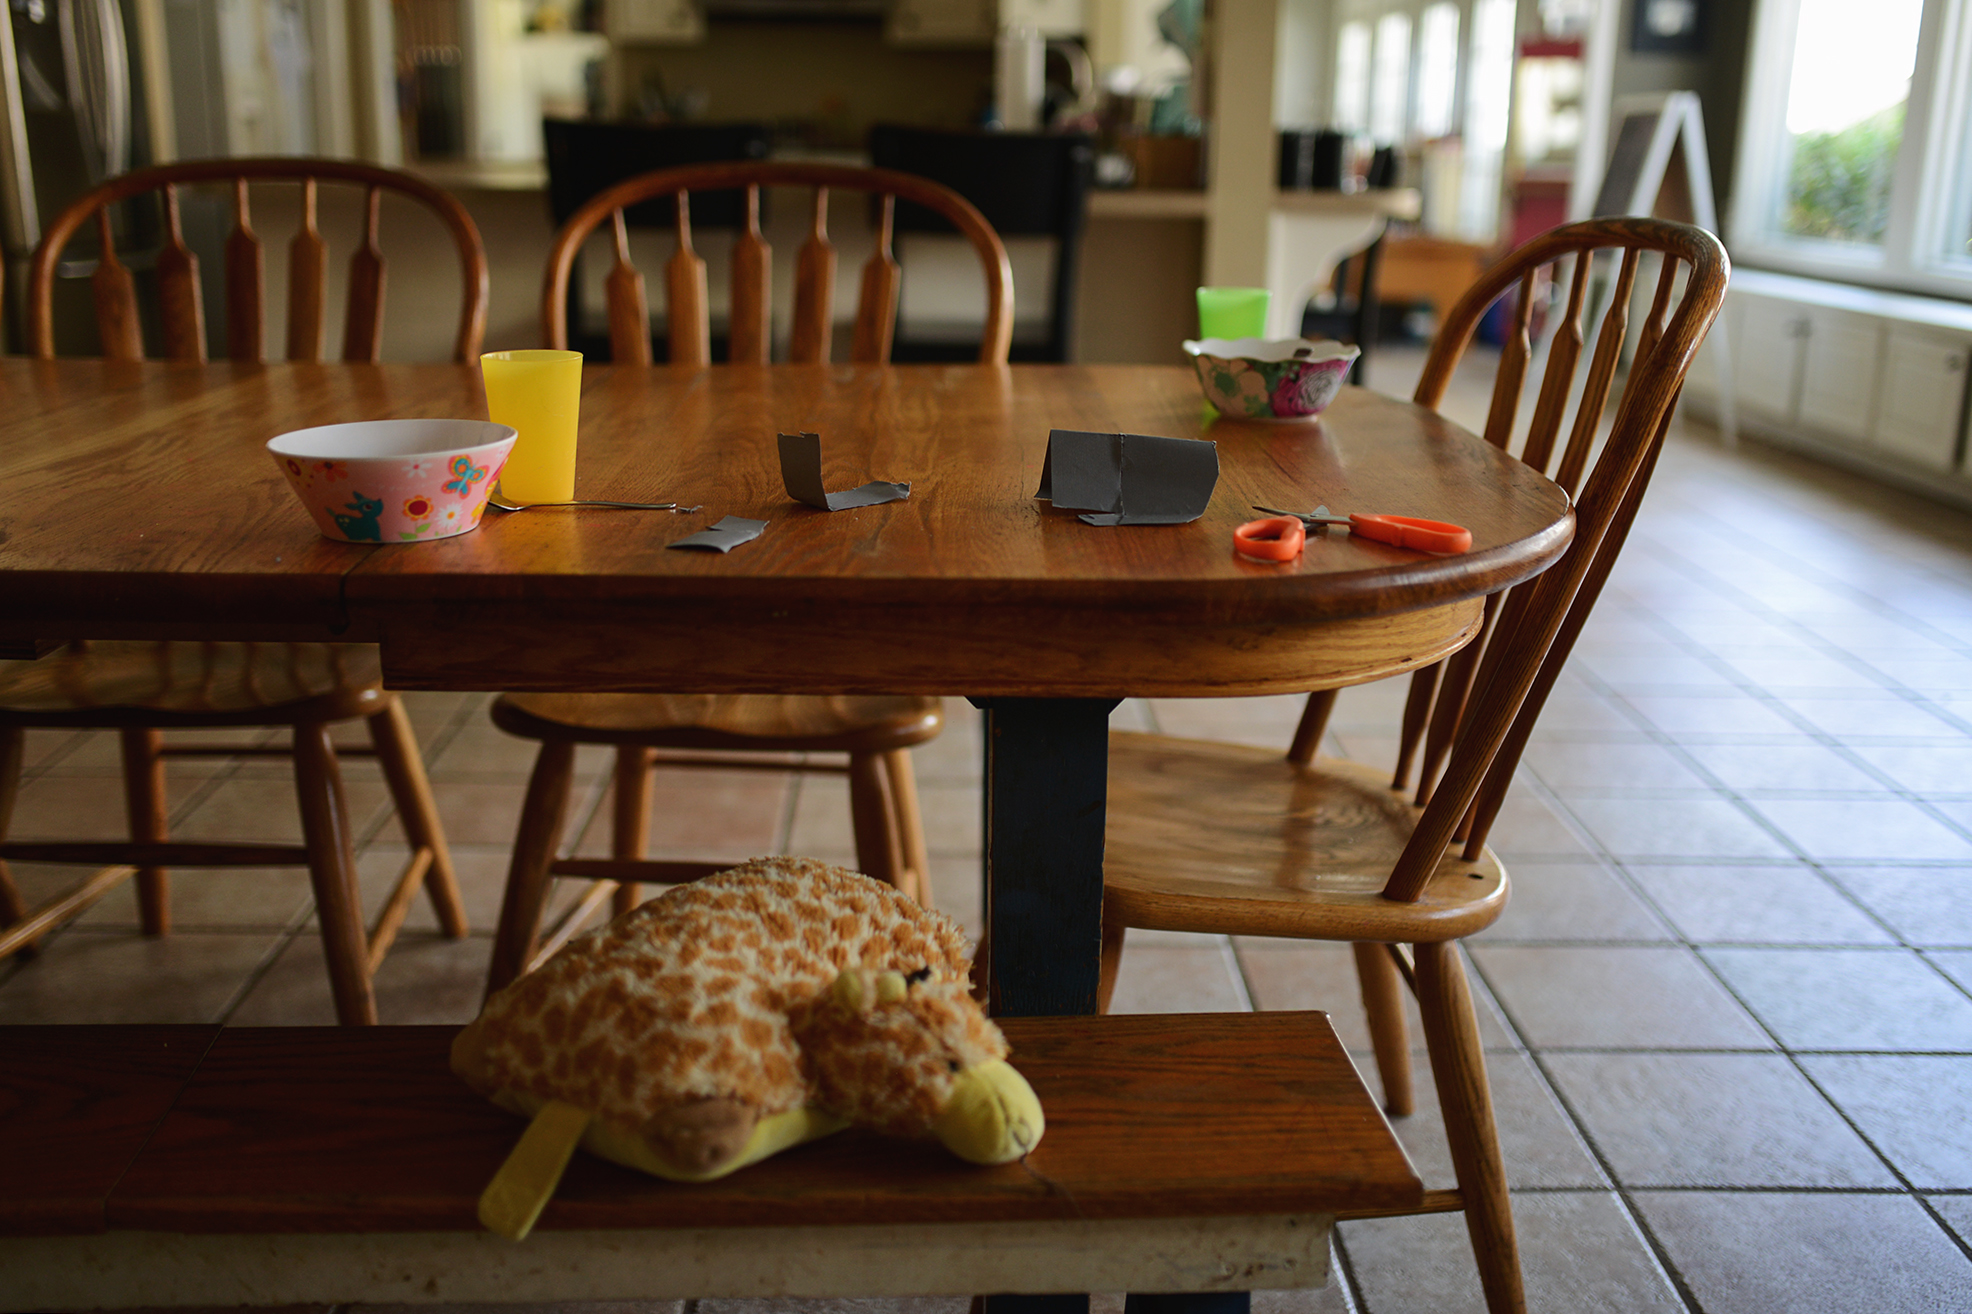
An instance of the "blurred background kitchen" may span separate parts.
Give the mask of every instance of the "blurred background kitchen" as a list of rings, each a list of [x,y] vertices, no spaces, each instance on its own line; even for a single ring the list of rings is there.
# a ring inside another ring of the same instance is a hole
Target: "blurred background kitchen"
[[[542,124],[544,118],[682,125],[752,124],[773,153],[864,159],[873,125],[1088,134],[1092,188],[1080,233],[1012,239],[1023,341],[1041,342],[1065,258],[1074,314],[1056,356],[1087,361],[1178,361],[1177,343],[1195,330],[1189,294],[1199,282],[1276,287],[1275,332],[1293,333],[1353,295],[1334,267],[1393,224],[1380,264],[1386,331],[1422,333],[1496,248],[1580,212],[1602,171],[1611,99],[1640,89],[1692,87],[1704,98],[1717,192],[1728,191],[1748,6],[1707,0],[1112,0],[9,0],[0,53],[0,163],[10,331],[18,331],[23,265],[43,222],[92,182],[145,163],[210,155],[326,154],[408,167],[461,194],[484,231],[494,275],[489,347],[535,343],[540,266],[553,232]],[[942,279],[935,239],[908,241],[905,321],[963,318],[971,277],[961,261]],[[1695,53],[1638,52],[1626,32],[1634,4],[1703,6],[1708,36]],[[442,357],[447,326],[393,312],[386,358]],[[392,299],[450,303],[448,261],[393,265]],[[189,240],[215,257],[231,219],[222,196],[188,206]],[[855,278],[865,217],[852,205],[834,217],[844,280]],[[292,201],[255,199],[256,227],[275,250],[292,218]],[[797,207],[781,205],[771,219],[782,266],[792,263]],[[156,236],[133,214],[126,258],[140,270]],[[65,295],[86,298],[87,250],[65,263]],[[322,216],[333,250],[347,251],[348,214]],[[639,234],[661,263],[669,235]],[[274,296],[284,273],[268,261]]]

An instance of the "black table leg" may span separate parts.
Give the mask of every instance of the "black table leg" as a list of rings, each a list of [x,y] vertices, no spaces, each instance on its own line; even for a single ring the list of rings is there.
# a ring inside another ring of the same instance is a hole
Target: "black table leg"
[[[1095,1013],[1099,970],[1108,716],[1118,700],[1110,699],[983,699],[985,756],[985,910],[991,1013],[1015,1016],[1084,1015]]]
[[[991,1013],[1018,1016],[1094,1014],[1099,975],[1108,721],[1115,699],[983,699],[985,756],[984,895]],[[1241,1293],[1128,1297],[1131,1314],[1247,1314],[1249,1298]],[[988,1296],[985,1314],[1087,1314],[1087,1295]]]

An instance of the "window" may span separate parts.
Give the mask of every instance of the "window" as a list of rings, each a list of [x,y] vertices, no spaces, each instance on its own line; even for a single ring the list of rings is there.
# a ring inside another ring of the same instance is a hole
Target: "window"
[[[1365,131],[1369,125],[1369,103],[1371,76],[1370,29],[1367,23],[1358,21],[1344,24],[1338,33],[1334,117],[1337,126],[1341,131],[1353,133]]]
[[[1497,233],[1500,219],[1502,170],[1509,129],[1514,56],[1515,0],[1476,0],[1474,11],[1464,130],[1463,173],[1459,194],[1457,233],[1469,241],[1491,241]]]
[[[1421,147],[1422,182],[1426,192],[1426,219],[1433,232],[1484,244],[1496,236],[1500,215],[1501,187],[1511,114],[1517,0],[1325,0],[1334,16],[1333,77],[1329,85],[1332,125],[1353,137],[1356,150],[1388,145]],[[1541,0],[1544,5],[1589,5],[1596,0]]]
[[[1411,50],[1411,19],[1406,13],[1390,12],[1379,18],[1376,26],[1374,64],[1369,131],[1377,145],[1402,143],[1406,136]]]
[[[1764,0],[1756,18],[1731,227],[1735,256],[1769,266],[1868,284],[1972,298],[1972,162],[1965,122],[1972,61],[1966,29],[1971,0],[1873,0],[1864,19],[1847,0]]]
[[[1415,129],[1418,136],[1425,139],[1443,137],[1453,130],[1459,59],[1459,10],[1450,0],[1438,0],[1423,11],[1420,22],[1418,62],[1418,84]]]

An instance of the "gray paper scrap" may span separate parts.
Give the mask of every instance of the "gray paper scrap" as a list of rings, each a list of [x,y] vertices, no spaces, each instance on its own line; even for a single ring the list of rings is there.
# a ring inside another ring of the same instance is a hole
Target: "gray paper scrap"
[[[909,482],[873,481],[854,489],[830,493],[823,488],[819,434],[803,432],[798,434],[778,434],[778,441],[784,487],[793,500],[830,512],[908,499],[911,487]]]
[[[1058,509],[1090,511],[1079,518],[1097,526],[1188,523],[1200,517],[1211,499],[1219,473],[1215,441],[1129,434],[1052,430],[1037,498],[1051,501]]]
[[[684,549],[702,549],[728,553],[735,547],[759,537],[768,522],[728,515],[709,528],[669,544],[667,548]]]

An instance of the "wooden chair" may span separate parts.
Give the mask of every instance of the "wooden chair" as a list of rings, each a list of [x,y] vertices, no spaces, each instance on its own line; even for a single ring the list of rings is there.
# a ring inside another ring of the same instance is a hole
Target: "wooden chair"
[[[764,123],[656,123],[544,118],[543,129],[550,215],[557,228],[573,217],[583,204],[611,186],[650,172],[705,163],[763,159],[769,154],[772,133]],[[584,304],[586,282],[579,253],[572,267],[568,286],[569,346],[594,361],[610,360],[606,313],[592,314]],[[740,193],[719,193],[697,197],[692,216],[695,233],[738,231],[747,222]],[[673,230],[676,210],[667,197],[624,211],[629,230]]]
[[[487,263],[475,224],[455,198],[408,174],[348,161],[299,158],[238,158],[180,162],[143,169],[109,180],[69,206],[49,224],[31,263],[29,294],[30,353],[45,360],[55,355],[53,289],[57,266],[74,235],[93,218],[98,233],[99,261],[91,282],[102,356],[135,361],[145,357],[134,278],[115,253],[111,207],[150,192],[160,193],[164,214],[164,238],[155,269],[164,359],[202,361],[208,357],[198,261],[181,232],[179,189],[187,185],[225,183],[233,188],[234,227],[224,244],[228,359],[263,362],[264,250],[251,225],[248,192],[250,183],[295,182],[301,186],[301,227],[289,246],[288,360],[321,361],[326,317],[327,246],[316,226],[318,186],[324,181],[357,185],[366,190],[364,242],[351,256],[342,360],[379,361],[387,267],[378,244],[382,194],[390,191],[423,204],[444,224],[454,240],[464,284],[453,358],[462,363],[476,355],[484,332],[488,292]]]
[[[43,660],[0,670],[0,839],[4,841],[21,771],[23,731],[28,728],[107,728],[121,735],[130,838],[128,843],[0,843],[0,956],[32,949],[41,936],[135,874],[144,932],[169,933],[168,867],[306,865],[310,872],[338,1019],[348,1025],[377,1021],[371,980],[421,886],[429,894],[446,935],[463,938],[468,928],[444,835],[407,715],[397,697],[383,688],[375,649],[360,645],[122,642],[73,644]],[[32,262],[29,298],[30,347],[39,359],[54,356],[53,285],[56,266],[72,236],[93,218],[101,247],[92,287],[102,351],[113,359],[142,360],[144,352],[134,279],[115,252],[109,206],[154,191],[162,194],[165,242],[155,265],[164,351],[171,360],[204,361],[207,346],[197,258],[186,244],[179,223],[179,188],[200,182],[232,185],[235,223],[225,247],[228,356],[237,362],[263,361],[263,251],[251,225],[247,184],[292,181],[301,185],[302,225],[289,249],[288,353],[292,360],[321,360],[328,251],[315,223],[318,183],[350,183],[367,189],[365,237],[351,260],[343,359],[374,362],[379,356],[386,273],[378,239],[380,197],[389,190],[422,202],[442,220],[454,239],[465,282],[453,359],[468,362],[480,347],[487,302],[487,266],[475,226],[456,200],[413,177],[353,162],[295,159],[185,161],[111,179],[52,221]],[[279,755],[293,757],[305,842],[299,846],[168,842],[162,759],[196,756]],[[359,717],[367,723],[371,748],[381,765],[412,851],[394,892],[367,934],[361,922],[347,811],[330,726]],[[69,894],[29,914],[3,863],[6,859],[108,864]],[[292,747],[165,743],[162,730],[219,727],[291,727]]]
[[[876,196],[877,247],[863,270],[851,360],[860,363],[888,363],[895,327],[901,273],[891,249],[898,198],[937,211],[969,240],[979,257],[986,286],[987,313],[977,358],[982,364],[1007,361],[1012,325],[1012,279],[1007,256],[997,234],[976,208],[948,188],[923,178],[887,170],[779,161],[744,161],[669,168],[630,179],[592,198],[562,227],[549,261],[543,297],[543,328],[549,347],[566,348],[566,293],[571,267],[586,238],[606,220],[613,224],[616,260],[605,282],[613,359],[620,363],[650,364],[649,319],[644,276],[631,264],[625,208],[660,197],[675,196],[679,244],[665,271],[671,363],[702,366],[711,360],[705,264],[691,246],[690,193],[745,190],[747,216],[732,257],[730,361],[768,363],[771,351],[771,252],[757,223],[761,187],[812,187],[810,233],[797,254],[789,361],[797,363],[825,362],[830,358],[836,254],[826,230],[829,190],[858,190]]]
[[[504,731],[541,742],[525,803],[502,910],[488,990],[497,990],[564,942],[607,897],[618,912],[636,906],[641,881],[673,883],[712,873],[730,863],[646,860],[652,763],[746,769],[846,772],[859,867],[928,903],[932,895],[908,749],[935,736],[943,725],[939,700],[922,697],[681,696],[604,694],[506,695],[495,701],[492,718]],[[543,295],[544,332],[552,347],[567,343],[567,287],[571,266],[586,237],[606,221],[613,223],[616,262],[606,282],[613,360],[649,364],[652,356],[643,275],[630,263],[624,210],[657,197],[676,196],[677,250],[666,268],[671,365],[705,365],[710,357],[705,264],[691,248],[690,193],[743,190],[746,221],[733,255],[732,360],[766,364],[770,355],[771,253],[757,225],[762,186],[811,186],[811,231],[798,256],[791,353],[794,363],[825,362],[829,355],[835,254],[825,231],[830,188],[863,190],[877,195],[878,247],[864,269],[852,356],[857,362],[887,363],[895,322],[899,270],[889,248],[896,199],[915,201],[943,214],[970,239],[981,260],[989,304],[978,359],[1004,364],[1011,333],[1011,276],[1005,252],[992,228],[965,200],[934,182],[884,170],[753,160],[654,171],[611,188],[584,204],[563,228],[550,257]],[[612,857],[606,860],[556,859],[577,744],[603,744],[616,748]],[[545,936],[540,928],[551,882],[558,875],[596,882]],[[846,753],[845,764],[798,762],[790,754]]]
[[[1489,600],[1482,635],[1450,660],[1416,678],[1396,780],[1356,763],[1314,759],[1329,699],[1318,694],[1285,761],[1263,750],[1134,734],[1112,736],[1105,882],[1103,999],[1112,990],[1126,926],[1351,942],[1388,1109],[1401,1116],[1412,1108],[1400,981],[1416,993],[1459,1188],[1426,1193],[1425,1212],[1464,1209],[1490,1310],[1524,1308],[1513,1227],[1472,1000],[1455,943],[1494,922],[1508,899],[1508,875],[1484,842],[1536,718],[1616,558],[1648,482],[1684,375],[1723,298],[1729,265],[1717,240],[1696,228],[1641,218],[1572,224],[1535,239],[1490,271],[1450,312],[1415,393],[1419,405],[1436,407],[1481,315],[1502,293],[1518,288],[1516,324],[1498,370],[1486,437],[1503,448],[1512,432],[1530,353],[1527,332],[1538,272],[1550,263],[1570,265],[1574,279],[1533,414],[1522,459],[1552,475],[1578,499],[1575,537],[1564,558],[1542,575]],[[1595,451],[1643,253],[1662,253],[1662,266],[1610,432]],[[1615,248],[1612,301],[1588,363],[1585,392],[1562,443],[1571,380],[1584,351],[1583,306],[1598,248]],[[1417,793],[1405,788],[1419,740],[1425,745]]]

